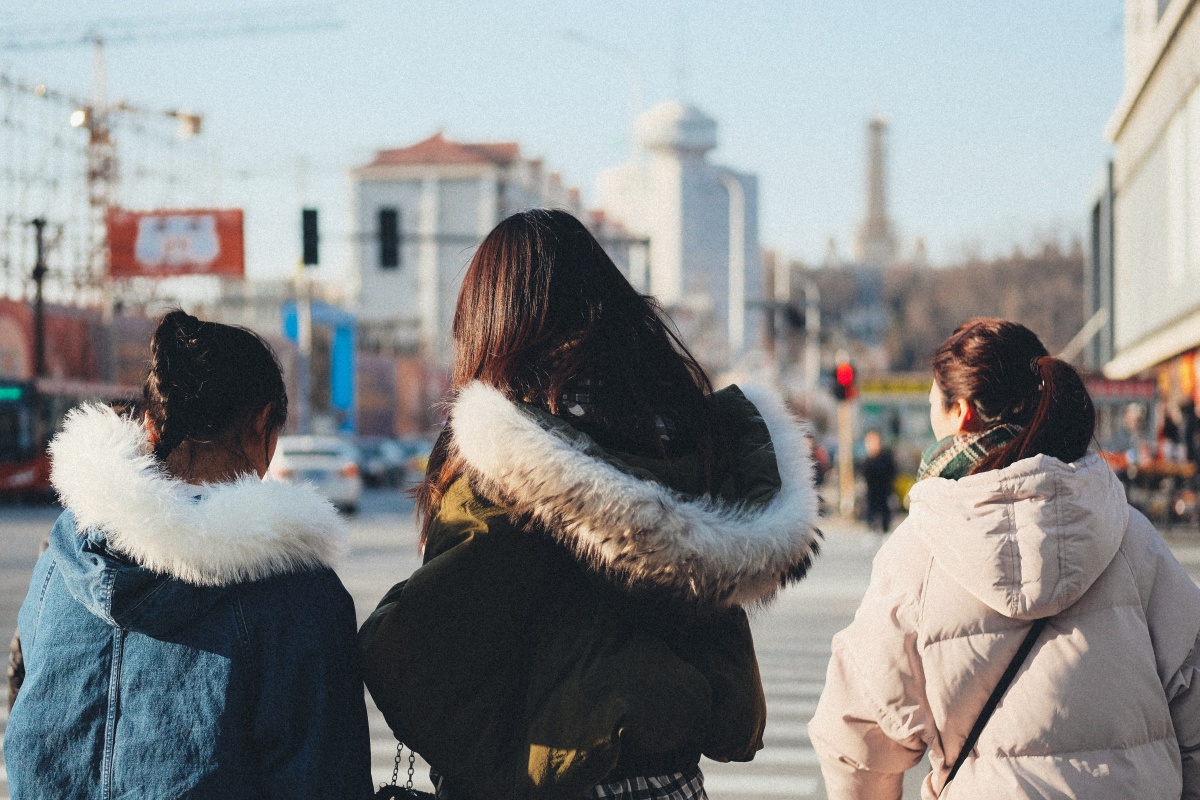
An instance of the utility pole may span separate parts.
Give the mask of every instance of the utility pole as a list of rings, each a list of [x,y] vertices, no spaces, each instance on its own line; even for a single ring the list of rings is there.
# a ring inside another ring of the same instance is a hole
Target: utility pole
[[[45,334],[43,286],[47,271],[44,254],[44,228],[47,223],[43,217],[33,219],[30,223],[35,228],[35,247],[36,259],[32,275],[35,285],[34,328],[35,351],[34,366],[34,379],[44,377],[46,365],[45,350]]]
[[[804,385],[806,393],[813,394],[817,391],[820,381],[821,360],[820,353],[821,313],[820,312],[821,304],[819,288],[814,280],[807,278],[804,287],[805,309],[805,345],[804,368]]]
[[[839,510],[841,515],[848,518],[853,517],[855,504],[855,484],[853,454],[854,438],[854,402],[857,392],[854,367],[850,363],[848,354],[843,351],[838,354],[838,363],[835,370],[834,394],[837,400],[839,495]]]
[[[854,408],[852,400],[840,400],[837,404],[839,500],[839,512],[842,517],[853,518],[855,506],[855,484],[853,454],[854,438],[853,434],[854,424]]]
[[[785,255],[780,254],[776,259],[774,266],[773,284],[774,306],[773,322],[775,366],[775,375],[776,383],[786,395],[786,375],[790,354],[791,324],[788,318],[791,299],[791,266]]]
[[[302,264],[297,274],[298,301],[297,306],[298,370],[297,390],[299,402],[297,404],[299,433],[307,435],[311,433],[311,404],[312,382],[311,378],[312,344],[312,315],[311,282]]]
[[[297,397],[298,432],[306,435],[312,433],[312,345],[313,341],[312,320],[312,283],[307,272],[308,268],[319,264],[318,210],[314,208],[303,208],[302,213],[302,254],[297,266],[296,278],[297,298]],[[306,194],[305,163],[302,159],[298,172],[301,197]]]

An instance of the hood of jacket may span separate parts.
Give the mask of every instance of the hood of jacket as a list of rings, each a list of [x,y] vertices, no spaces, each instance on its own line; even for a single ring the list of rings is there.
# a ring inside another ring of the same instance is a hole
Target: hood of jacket
[[[175,629],[219,600],[234,585],[289,573],[333,566],[345,548],[346,530],[333,507],[308,487],[244,476],[235,482],[194,486],[168,475],[151,454],[147,433],[136,421],[101,405],[88,405],[72,411],[50,446],[52,462],[51,479],[66,510],[50,540],[71,594],[97,615],[114,624],[152,632]]]
[[[972,595],[1002,615],[1018,619],[1033,619],[1057,614],[1080,598],[1113,560],[1120,547],[1129,518],[1129,508],[1118,479],[1106,462],[1095,453],[1069,464],[1044,454],[1022,460],[1004,469],[972,475],[956,480],[929,478],[918,482],[910,492],[910,519],[927,542],[937,563]]]
[[[567,423],[529,405],[511,402],[495,389],[476,381],[460,391],[450,411],[454,448],[464,460],[470,480],[486,496],[507,506],[512,517],[533,520],[567,547],[577,559],[624,586],[663,590],[685,599],[721,605],[750,605],[768,601],[787,583],[801,579],[816,553],[820,534],[815,527],[818,508],[806,431],[776,397],[766,391],[727,389],[713,397],[723,410],[741,423],[740,434],[732,439],[724,462],[736,488],[710,496],[670,486],[671,462],[634,462],[602,448]]]

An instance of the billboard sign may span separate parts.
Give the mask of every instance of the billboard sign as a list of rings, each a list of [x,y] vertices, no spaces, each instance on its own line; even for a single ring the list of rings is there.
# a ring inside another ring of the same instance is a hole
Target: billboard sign
[[[161,210],[144,212],[110,208],[106,218],[109,255],[109,274],[113,277],[171,277],[183,275],[217,275],[231,277],[244,277],[245,269],[242,210]]]

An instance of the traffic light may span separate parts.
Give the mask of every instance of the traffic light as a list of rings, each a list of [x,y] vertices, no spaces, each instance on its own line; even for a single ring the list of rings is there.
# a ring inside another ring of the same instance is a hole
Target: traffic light
[[[857,390],[855,384],[855,369],[849,362],[841,362],[835,367],[833,392],[836,399],[840,401],[852,400],[856,396]]]
[[[394,269],[401,266],[401,246],[400,218],[398,209],[394,207],[380,207],[378,213],[379,267],[386,269]]]
[[[319,254],[318,241],[319,243],[317,208],[303,208],[302,213],[302,263],[306,266],[313,266],[319,264]]]

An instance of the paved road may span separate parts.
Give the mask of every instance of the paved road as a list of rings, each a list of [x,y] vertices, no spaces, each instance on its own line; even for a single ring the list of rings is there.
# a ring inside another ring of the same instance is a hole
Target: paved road
[[[769,609],[755,613],[753,627],[767,696],[768,714],[765,749],[750,764],[721,764],[705,761],[702,765],[712,800],[770,800],[774,798],[825,798],[818,767],[805,730],[822,689],[831,636],[850,620],[868,580],[871,560],[878,546],[877,538],[853,526],[828,522],[825,549],[809,578],[787,591]],[[391,585],[407,576],[418,564],[411,504],[401,493],[382,491],[368,493],[360,514],[351,519],[351,553],[340,574],[355,600],[361,622]],[[48,531],[58,511],[49,507],[0,507],[0,636],[6,644],[8,631],[12,630],[41,537]],[[390,778],[395,744],[383,720],[368,699],[372,734],[373,768],[377,784]],[[1200,577],[1200,539],[1177,540],[1173,548],[1195,577]],[[920,770],[913,770],[906,785],[905,797],[919,797]],[[8,798],[3,763],[0,759],[0,800]],[[418,763],[416,785],[428,788],[423,764]],[[0,736],[7,720],[0,703]]]

